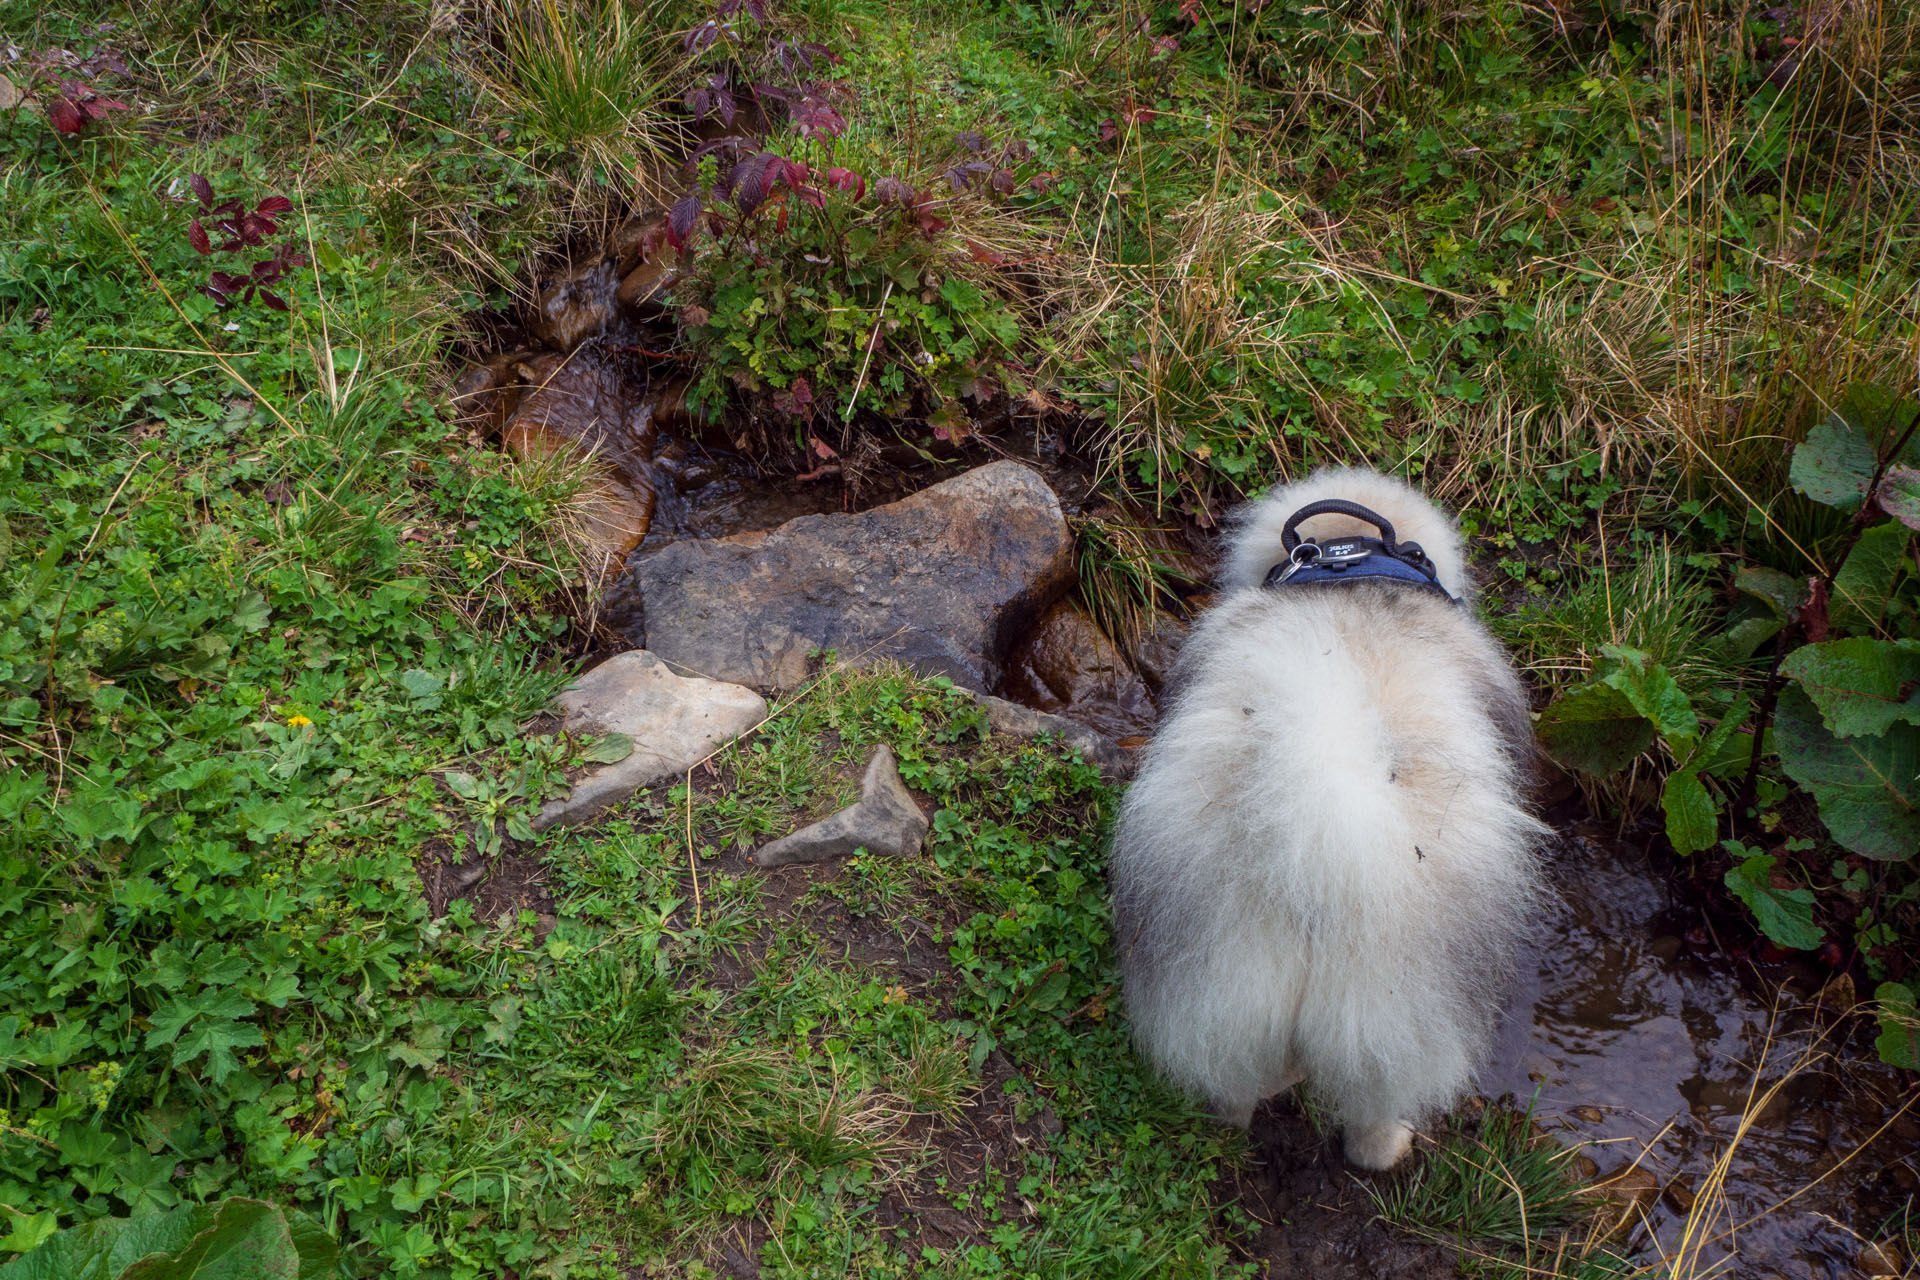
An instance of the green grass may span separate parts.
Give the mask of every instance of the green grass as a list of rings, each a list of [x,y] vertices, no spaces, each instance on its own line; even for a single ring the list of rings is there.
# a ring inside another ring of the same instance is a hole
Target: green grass
[[[1585,1279],[1640,1274],[1636,1267],[1580,1234],[1594,1211],[1591,1194],[1584,1193],[1570,1162],[1576,1154],[1535,1131],[1530,1116],[1495,1105],[1485,1106],[1477,1120],[1457,1122],[1442,1135],[1403,1179],[1369,1190],[1383,1219],[1413,1233],[1454,1242],[1460,1248],[1462,1275],[1509,1278],[1540,1274]]]
[[[0,116],[0,1257],[79,1221],[249,1193],[314,1213],[344,1242],[353,1274],[446,1277],[708,1273],[737,1236],[771,1275],[1232,1275],[1245,1227],[1214,1189],[1241,1146],[1141,1072],[1118,1007],[1100,874],[1113,791],[1054,751],[987,740],[971,702],[897,672],[827,679],[685,786],[656,790],[600,826],[513,850],[543,893],[425,906],[422,867],[467,865],[494,845],[474,824],[523,820],[590,744],[522,729],[591,643],[578,466],[516,459],[467,437],[445,399],[477,310],[509,307],[569,235],[667,193],[682,74],[768,76],[776,39],[819,39],[844,57],[846,134],[805,140],[776,124],[766,144],[942,194],[934,235],[843,199],[707,247],[687,265],[679,334],[711,405],[775,452],[812,447],[775,394],[811,378],[837,448],[886,432],[928,448],[1002,385],[1095,457],[1106,492],[1147,506],[1082,525],[1082,594],[1119,633],[1185,586],[1131,522],[1210,521],[1239,496],[1325,459],[1406,472],[1461,508],[1487,559],[1505,635],[1545,679],[1566,684],[1605,643],[1647,649],[1706,707],[1724,707],[1749,658],[1705,647],[1735,555],[1802,578],[1846,528],[1786,488],[1785,451],[1853,379],[1883,378],[1911,353],[1915,209],[1910,14],[1829,29],[1787,90],[1767,82],[1773,20],[1704,11],[1670,31],[1639,9],[1562,27],[1546,9],[1398,5],[1119,7],[812,0],[699,57],[672,37],[706,15],[687,6],[234,0],[40,6],[3,0],[0,30],[60,76],[105,47],[129,64],[81,71],[131,109],[66,137],[33,104]],[[1492,1129],[1448,1139],[1394,1202],[1406,1223],[1533,1253],[1565,1204],[1549,1157]],[[741,866],[745,849],[843,803],[878,742],[938,812],[923,859],[854,861],[792,893]],[[315,262],[284,287],[291,309],[218,308],[199,287],[254,256],[192,250],[189,174],[236,198],[288,197],[280,238]],[[1025,147],[1013,193],[949,189],[966,131]],[[1873,963],[1895,964],[1915,910],[1910,874],[1874,867]],[[926,1256],[907,1199],[959,1213],[963,1240]],[[1523,1175],[1524,1240],[1485,1171],[1490,1153]],[[1022,1137],[987,1158],[968,1136],[989,1109]]]

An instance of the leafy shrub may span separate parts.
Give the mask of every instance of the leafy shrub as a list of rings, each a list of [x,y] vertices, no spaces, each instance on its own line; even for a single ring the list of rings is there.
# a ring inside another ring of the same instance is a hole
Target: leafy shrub
[[[1920,853],[1920,581],[1910,557],[1915,530],[1920,530],[1920,408],[1862,385],[1793,451],[1790,476],[1799,494],[1848,517],[1825,571],[1803,581],[1764,566],[1744,566],[1733,584],[1746,602],[1718,643],[1742,655],[1772,643],[1773,668],[1756,698],[1736,697],[1708,727],[1667,668],[1643,652],[1611,646],[1587,682],[1568,691],[1542,714],[1538,731],[1547,750],[1568,767],[1599,778],[1625,769],[1658,743],[1670,763],[1661,799],[1669,842],[1683,856],[1721,846],[1735,861],[1723,881],[1773,943],[1786,949],[1813,950],[1827,937],[1815,918],[1816,894],[1793,877],[1781,854],[1813,852],[1815,841],[1797,836],[1773,852],[1740,840],[1779,827],[1782,818],[1759,811],[1763,762],[1772,755],[1781,774],[1812,800],[1821,828],[1842,854],[1883,864],[1911,864]],[[1893,942],[1869,908],[1854,923],[1862,949]],[[1911,884],[1882,906],[1896,908],[1914,894]],[[1842,860],[1834,868],[1848,884],[1855,878]]]

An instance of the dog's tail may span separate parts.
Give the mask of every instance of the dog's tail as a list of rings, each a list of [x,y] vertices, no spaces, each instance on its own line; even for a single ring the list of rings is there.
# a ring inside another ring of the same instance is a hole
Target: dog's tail
[[[1274,490],[1233,514],[1229,550],[1220,575],[1222,589],[1260,587],[1270,569],[1287,558],[1281,534],[1288,517],[1308,503],[1337,497],[1370,508],[1391,522],[1398,541],[1418,543],[1435,564],[1441,584],[1455,597],[1468,600],[1473,588],[1467,568],[1461,538],[1452,521],[1438,507],[1404,481],[1365,469],[1331,468],[1317,471],[1306,479]],[[1298,527],[1303,538],[1353,533],[1374,536],[1374,528],[1355,517],[1328,514],[1312,517]]]

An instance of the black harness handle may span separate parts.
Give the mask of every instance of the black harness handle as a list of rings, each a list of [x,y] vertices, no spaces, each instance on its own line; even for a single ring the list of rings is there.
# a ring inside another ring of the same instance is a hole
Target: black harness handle
[[[1283,526],[1281,537],[1283,547],[1290,555],[1301,542],[1296,528],[1304,520],[1322,514],[1342,514],[1368,522],[1380,531],[1383,547],[1389,556],[1400,558],[1394,531],[1387,519],[1359,504],[1342,499],[1326,499],[1307,504],[1292,514]]]

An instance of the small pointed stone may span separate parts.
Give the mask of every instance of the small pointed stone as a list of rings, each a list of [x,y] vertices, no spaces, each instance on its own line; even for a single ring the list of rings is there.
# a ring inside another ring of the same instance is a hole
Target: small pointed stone
[[[790,864],[819,862],[852,854],[861,848],[872,854],[899,856],[917,852],[929,829],[929,822],[900,778],[892,751],[882,744],[869,763],[863,781],[861,799],[853,805],[761,848],[755,855],[755,863],[764,868]]]

